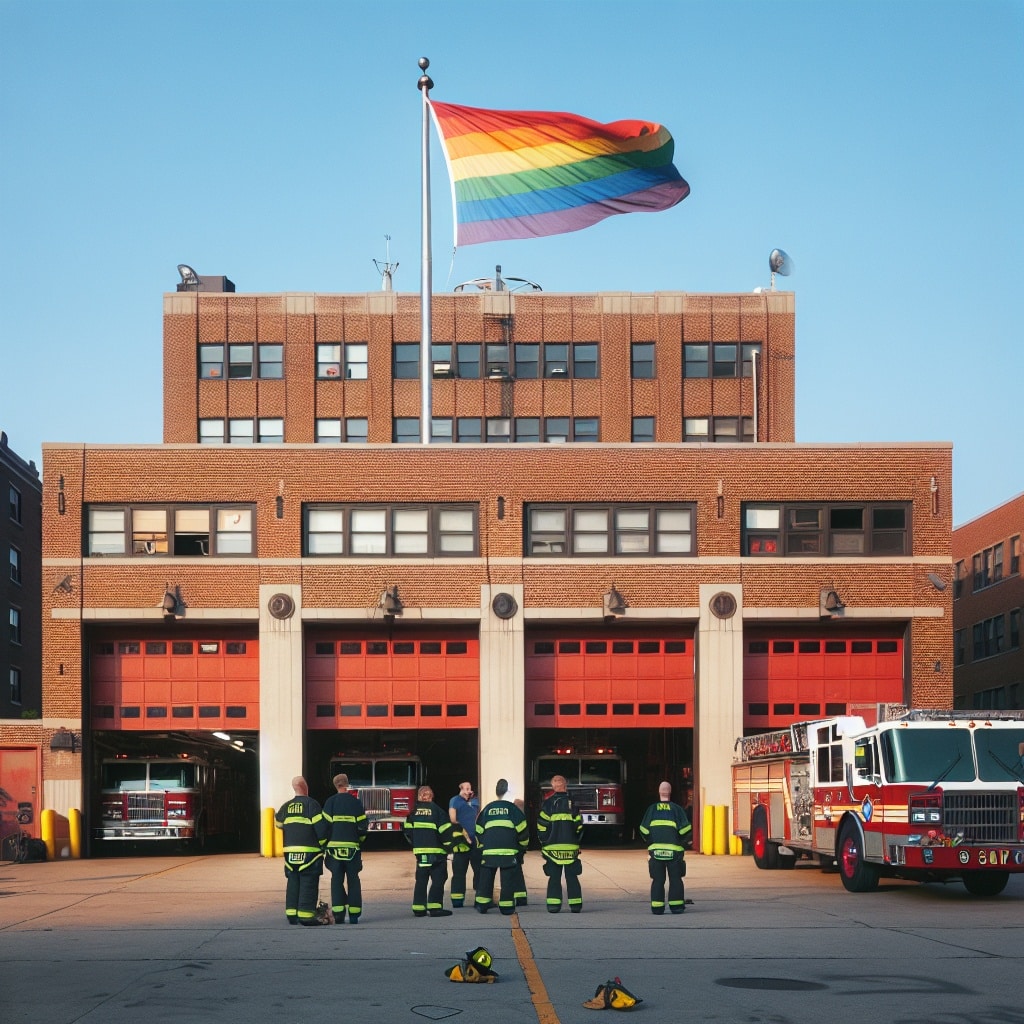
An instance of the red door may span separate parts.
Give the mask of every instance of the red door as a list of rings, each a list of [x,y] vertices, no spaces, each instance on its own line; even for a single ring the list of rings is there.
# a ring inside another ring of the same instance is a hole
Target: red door
[[[2,747],[0,751],[0,842],[24,829],[35,838],[39,837],[40,758],[38,748]],[[6,856],[7,844],[2,847]]]

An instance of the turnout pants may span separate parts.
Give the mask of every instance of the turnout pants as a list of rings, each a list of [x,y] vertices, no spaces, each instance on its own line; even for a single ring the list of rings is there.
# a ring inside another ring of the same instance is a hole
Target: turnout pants
[[[444,889],[448,875],[446,855],[441,854],[417,855],[412,909],[415,916],[424,916],[429,910],[442,910]]]
[[[351,851],[351,856],[347,859],[337,856],[334,852],[329,850],[326,855],[326,863],[332,874],[331,885],[332,910],[336,921],[343,920],[347,910],[351,923],[356,923],[362,911],[361,902],[361,885],[359,874],[362,868],[361,853],[357,851]]]
[[[665,896],[666,878],[668,883],[668,907],[672,913],[681,913],[685,910],[684,889],[685,862],[682,854],[669,859],[658,859],[652,856],[649,860],[649,872],[651,879],[651,903],[652,913],[663,914],[666,904]]]
[[[323,867],[323,855],[319,853],[313,854],[293,854],[285,854],[286,896],[286,915],[290,923],[310,921],[314,918],[319,892],[319,882]]]
[[[558,913],[562,905],[562,875],[565,874],[565,892],[570,910],[577,914],[582,908],[582,892],[579,877],[582,871],[582,864],[577,856],[572,861],[558,862],[545,858],[544,871],[548,878],[546,900],[547,908],[550,913]]]
[[[450,892],[451,902],[454,907],[463,907],[467,889],[467,875],[472,869],[472,890],[476,890],[478,886],[481,853],[479,847],[475,845],[468,851],[453,853]]]
[[[485,911],[494,905],[493,896],[496,873],[500,873],[500,893],[498,905],[501,913],[507,916],[514,913],[516,904],[517,876],[522,872],[517,862],[507,865],[489,865],[485,863],[480,867],[475,902],[477,909]]]

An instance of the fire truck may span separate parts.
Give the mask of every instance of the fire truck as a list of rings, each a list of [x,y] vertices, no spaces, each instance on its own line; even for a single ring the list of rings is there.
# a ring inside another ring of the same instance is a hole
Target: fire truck
[[[551,780],[554,775],[563,775],[567,781],[567,790],[581,814],[585,827],[596,830],[590,834],[608,834],[621,841],[625,832],[625,806],[624,787],[627,777],[627,763],[611,746],[596,746],[588,750],[582,750],[567,746],[554,748],[550,753],[537,756],[531,764],[531,782],[541,801],[551,794]]]
[[[240,832],[241,798],[244,790],[240,773],[223,764],[192,755],[184,754],[171,757],[118,757],[103,760],[100,765],[99,822],[93,829],[94,838],[105,840],[180,841],[200,850],[212,838],[238,838]]]
[[[1011,873],[1024,873],[1024,712],[911,710],[881,706],[877,723],[869,726],[861,716],[845,716],[798,723],[786,729],[737,739],[733,771],[733,833],[749,841],[755,863],[760,869],[792,868],[800,857],[816,859],[824,869],[837,867],[846,890],[857,893],[875,890],[882,876],[941,882],[959,878],[972,896],[989,897],[1003,892]]]
[[[366,811],[370,832],[400,832],[416,798],[417,789],[423,784],[424,770],[421,759],[415,753],[383,753],[337,754],[330,760],[330,779],[341,773],[348,775],[350,791],[360,799]]]

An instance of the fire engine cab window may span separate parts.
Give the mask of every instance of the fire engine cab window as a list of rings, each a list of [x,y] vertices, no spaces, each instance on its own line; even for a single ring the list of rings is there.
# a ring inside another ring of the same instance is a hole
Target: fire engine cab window
[[[1024,725],[1014,729],[984,731],[976,730],[975,735],[978,756],[979,776],[983,781],[989,782],[1024,781]]]
[[[959,728],[949,728],[941,730],[931,729],[893,731],[885,734],[891,754],[887,759],[887,770],[890,781],[898,783],[910,782],[930,784],[937,782],[965,782],[975,780],[974,758],[970,730]]]

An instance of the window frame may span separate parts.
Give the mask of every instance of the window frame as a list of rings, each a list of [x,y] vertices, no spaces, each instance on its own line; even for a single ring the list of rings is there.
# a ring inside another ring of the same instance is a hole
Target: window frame
[[[469,502],[431,503],[364,503],[313,502],[302,505],[302,539],[303,557],[318,559],[324,557],[364,559],[396,558],[401,559],[429,558],[478,557],[480,545],[479,532],[479,504]],[[310,522],[314,515],[323,513],[339,516],[340,529],[336,531],[321,530],[317,532],[325,546],[331,546],[328,538],[334,537],[337,541],[331,550],[313,551],[310,544]],[[365,529],[356,532],[353,513],[382,513],[383,528],[377,530]],[[443,521],[448,513],[471,513],[471,530],[444,528]],[[403,520],[409,520],[408,513],[424,513],[426,518],[425,530],[403,528]],[[446,550],[446,539],[456,537],[465,548],[465,538],[471,537],[470,550]],[[379,545],[364,542],[365,550],[354,550],[361,545],[352,541],[354,536],[370,541],[375,537],[379,538]],[[409,539],[423,537],[423,550],[412,550]],[[405,545],[410,550],[397,550]]]
[[[15,544],[9,544],[9,556],[10,562],[9,577],[11,582],[20,587],[23,582],[21,551]]]
[[[803,558],[866,557],[874,558],[904,557],[912,554],[913,541],[912,502],[758,502],[741,503],[741,554],[745,557],[792,557]],[[903,511],[904,521],[903,528],[873,526],[878,511]],[[859,530],[836,525],[836,513],[849,513],[861,511],[861,526]],[[777,525],[751,525],[752,515],[777,512]],[[902,536],[901,551],[882,545],[883,538]],[[854,544],[861,537],[860,550],[836,550],[844,544],[841,538],[848,538],[847,544]],[[805,515],[812,510],[820,511],[817,524],[813,526]]]
[[[636,443],[654,443],[656,439],[656,416],[633,416],[631,422],[631,442]],[[642,430],[638,428],[649,424],[649,430]]]
[[[648,379],[656,379],[656,350],[654,341],[631,342],[630,357],[631,378],[635,380]]]
[[[12,483],[9,486],[9,517],[14,523],[22,524],[23,506],[22,495],[20,490]]]
[[[200,380],[209,380],[220,381],[225,379],[225,342],[212,343],[207,342],[197,344],[197,373]]]
[[[368,380],[368,341],[353,341],[344,343],[342,355],[343,359],[343,375],[345,380]]]
[[[22,646],[23,638],[22,619],[21,614],[22,609],[18,606],[13,604],[9,606],[9,634],[8,639],[10,644],[18,646]]]
[[[101,503],[87,505],[84,510],[82,544],[83,558],[183,558],[190,557],[251,558],[257,554],[257,516],[255,503],[135,503],[122,505]],[[155,538],[136,542],[136,534],[153,534],[154,530],[135,530],[134,520],[135,512],[145,513],[164,512],[164,529],[156,531]],[[229,530],[217,529],[220,514],[243,511],[249,515],[249,530]],[[207,513],[207,530],[186,531],[178,527],[178,512]],[[121,529],[92,529],[93,513],[113,515],[120,513]],[[93,550],[93,538],[98,535],[121,538],[121,550],[99,551]],[[249,539],[247,551],[226,551],[228,534],[246,534]],[[180,541],[182,546],[194,544],[199,550],[176,552],[176,541]]]
[[[9,702],[13,705],[21,706],[23,698],[22,672],[20,667],[11,665],[9,668]]]
[[[284,345],[280,342],[261,342],[256,345],[256,357],[257,363],[256,367],[257,379],[268,380],[284,379]],[[277,350],[277,358],[270,358],[272,348]],[[277,373],[270,371],[274,367],[279,368]]]
[[[524,557],[531,558],[565,557],[589,559],[598,558],[610,559],[628,557],[691,558],[697,555],[697,502],[584,502],[566,503],[538,502],[525,505],[523,515]],[[689,518],[689,530],[660,529],[660,513],[686,513]],[[686,535],[689,539],[689,550],[664,550],[667,538]],[[647,516],[647,527],[624,522],[628,516],[635,518],[639,512]],[[595,527],[599,513],[605,516],[606,527],[603,531]],[[607,541],[601,550],[596,538],[603,533]],[[635,546],[641,536],[646,540],[641,546]],[[576,538],[591,538],[589,544]],[[577,523],[590,525],[577,527]]]
[[[418,380],[420,376],[420,342],[395,342],[392,346],[392,380]],[[409,358],[415,353],[415,358]]]

